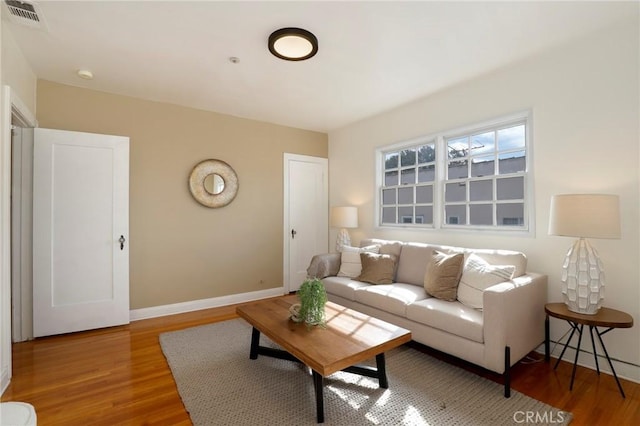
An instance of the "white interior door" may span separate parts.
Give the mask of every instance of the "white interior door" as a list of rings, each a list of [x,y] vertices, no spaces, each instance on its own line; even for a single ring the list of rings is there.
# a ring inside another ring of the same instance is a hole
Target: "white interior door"
[[[285,240],[285,289],[290,292],[298,290],[301,284],[306,278],[306,271],[313,255],[328,252],[328,159],[299,155],[285,154]]]
[[[36,128],[34,132],[33,227],[33,282],[34,336],[38,337],[124,324],[129,323],[128,206],[129,168],[129,138],[122,137]]]

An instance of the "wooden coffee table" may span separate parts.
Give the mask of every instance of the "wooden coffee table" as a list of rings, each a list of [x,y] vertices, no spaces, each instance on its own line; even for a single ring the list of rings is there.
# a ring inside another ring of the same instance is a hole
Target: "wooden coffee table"
[[[388,388],[385,366],[384,352],[411,341],[411,331],[330,302],[325,305],[327,328],[317,327],[308,328],[306,324],[293,322],[289,318],[289,307],[299,301],[295,295],[281,298],[267,300],[238,307],[236,312],[244,319],[253,326],[250,351],[250,359],[257,359],[259,354],[303,363],[312,369],[316,400],[317,422],[321,424],[324,420],[323,378],[339,371],[344,371],[378,379],[380,388]],[[286,350],[281,350],[260,346],[259,341],[261,332]],[[376,367],[360,366],[355,364],[376,357]]]

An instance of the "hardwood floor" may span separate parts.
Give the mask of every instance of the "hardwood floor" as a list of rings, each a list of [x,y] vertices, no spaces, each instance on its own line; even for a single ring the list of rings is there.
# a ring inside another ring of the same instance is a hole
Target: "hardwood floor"
[[[1,401],[22,401],[31,403],[36,409],[39,425],[189,425],[190,421],[178,394],[171,374],[160,348],[158,337],[160,333],[236,318],[235,305],[201,311],[134,322],[126,326],[38,339],[13,345],[13,376],[11,384],[2,396]],[[573,392],[568,391],[572,365],[563,361],[555,372],[552,363],[544,363],[541,356],[533,353],[538,362],[518,364],[513,371],[512,388],[561,409],[573,412],[573,425],[640,425],[640,384],[622,380],[627,399],[623,399],[619,393],[613,377],[605,374],[597,375],[595,371],[578,366]],[[496,381],[501,380],[497,376],[420,346],[425,351]]]

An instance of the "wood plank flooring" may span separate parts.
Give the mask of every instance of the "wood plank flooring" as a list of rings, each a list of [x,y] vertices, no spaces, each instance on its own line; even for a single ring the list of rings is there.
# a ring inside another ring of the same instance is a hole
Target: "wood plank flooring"
[[[13,345],[13,376],[11,384],[2,396],[1,401],[22,401],[31,403],[36,409],[39,425],[188,425],[190,421],[178,394],[171,374],[160,348],[157,336],[161,333],[236,318],[235,305],[152,319],[137,321],[125,326],[39,339]],[[555,372],[552,363],[544,363],[539,354],[531,354],[540,362],[520,363],[513,369],[512,388],[554,406],[572,412],[575,418],[571,425],[640,425],[640,384],[622,380],[627,398],[623,399],[619,393],[613,377],[605,374],[597,375],[595,371],[579,366],[573,391],[568,390],[572,365],[563,361]],[[499,377],[417,344],[421,350],[499,382]]]

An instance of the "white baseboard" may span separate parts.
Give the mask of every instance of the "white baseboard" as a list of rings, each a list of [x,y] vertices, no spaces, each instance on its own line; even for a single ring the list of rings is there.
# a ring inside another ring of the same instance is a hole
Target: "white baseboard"
[[[165,316],[211,308],[224,306],[272,297],[280,296],[286,293],[284,287],[280,287],[271,289],[239,294],[211,298],[160,306],[130,310],[130,320],[134,321]]]
[[[636,383],[640,383],[640,367],[632,364],[612,359],[612,363],[616,371],[617,378],[622,378]],[[591,369],[596,371],[595,361],[592,352],[588,353],[581,349],[577,365]],[[600,372],[613,375],[604,354],[598,353]],[[552,358],[550,362],[555,364],[557,358],[559,357],[564,345],[559,343],[553,350],[555,342],[551,342],[552,350],[550,354]],[[562,359],[572,365],[575,358],[575,348],[568,347]],[[535,350],[544,356],[545,350],[543,345],[541,345]]]

